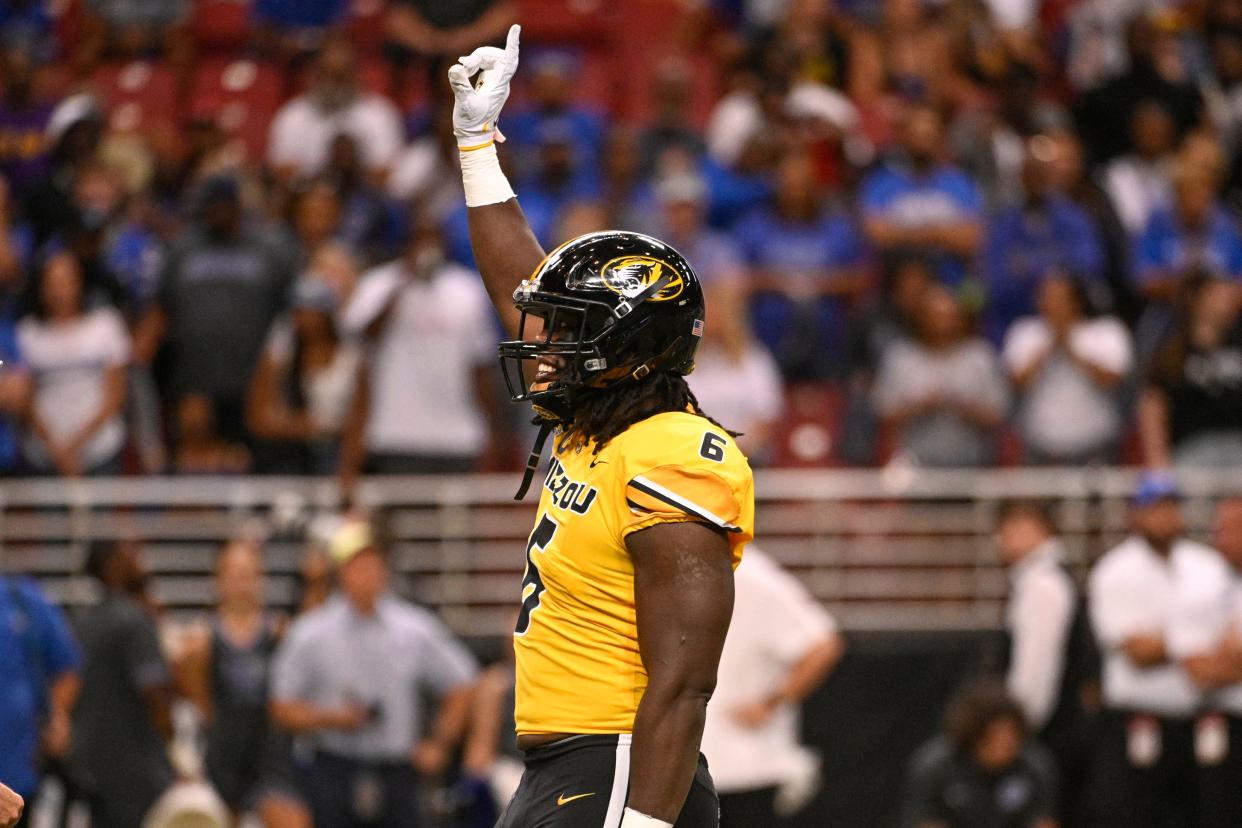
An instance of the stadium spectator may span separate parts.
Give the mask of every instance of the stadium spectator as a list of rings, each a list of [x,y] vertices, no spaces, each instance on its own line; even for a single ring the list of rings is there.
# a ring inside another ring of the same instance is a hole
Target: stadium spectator
[[[186,393],[177,400],[174,409],[173,433],[175,438],[171,458],[171,471],[180,475],[235,475],[248,472],[252,465],[252,453],[244,444],[221,435],[217,427],[215,408],[210,397],[200,393]]]
[[[978,183],[990,210],[1007,208],[1021,203],[1025,196],[1023,180],[1025,161],[1029,153],[1028,140],[1046,131],[1066,128],[1068,117],[1058,103],[1040,98],[1040,77],[1033,67],[1024,63],[1010,63],[988,72],[986,91],[991,105],[975,108],[966,108],[949,122],[947,132],[951,154]],[[988,45],[988,38],[980,38],[978,42]]]
[[[29,226],[14,213],[18,207],[5,177],[0,174],[0,320],[9,324],[15,321],[19,311],[19,302],[26,285],[26,271],[33,252],[33,239]]]
[[[1000,560],[1008,569],[1009,586],[1005,615],[1006,646],[1005,679],[1009,694],[1021,706],[1031,728],[1055,760],[1060,779],[1058,807],[1061,828],[1088,825],[1088,784],[1093,748],[1092,738],[1099,697],[1099,656],[1086,608],[1065,560],[1065,547],[1046,508],[1038,504],[1018,501],[1006,504],[1000,515],[996,538]]]
[[[1007,389],[996,353],[986,341],[969,335],[960,305],[946,289],[938,286],[927,290],[915,324],[915,340],[894,340],[884,352],[873,389],[873,405],[895,439],[898,458],[924,466],[980,466],[994,461],[996,446],[996,428],[1001,424],[1007,405]]]
[[[366,470],[381,474],[462,473],[476,468],[489,443],[489,425],[497,408],[491,394],[495,355],[493,315],[475,275],[447,261],[439,230],[425,220],[418,223],[404,257],[366,273],[343,313],[342,324],[346,336],[364,335],[371,343],[371,358],[367,377],[368,409],[364,440]]]
[[[174,780],[166,747],[173,734],[171,713],[172,679],[160,647],[156,624],[143,593],[147,573],[136,544],[95,540],[89,550],[85,570],[102,588],[101,600],[86,612],[78,627],[83,656],[81,691],[73,714],[70,768],[76,784],[87,794],[93,827],[101,828],[134,828]]]
[[[1017,421],[1027,463],[1073,465],[1114,461],[1125,424],[1117,389],[1129,374],[1133,359],[1129,333],[1121,322],[1111,317],[1089,317],[1086,294],[1079,281],[1058,276],[1045,279],[1038,289],[1039,315],[1017,320],[1006,334],[1001,358],[1018,395]]]
[[[824,682],[844,653],[844,640],[832,618],[798,580],[758,549],[750,546],[735,573],[736,595],[733,619],[721,658],[718,685],[705,721],[702,749],[710,764],[720,798],[721,828],[744,828],[757,825],[776,826],[808,804],[819,788],[820,757],[799,744],[800,705]]]
[[[945,716],[944,734],[923,746],[911,760],[903,806],[902,828],[1056,828],[1056,773],[1051,759],[1031,737],[1021,706],[1007,696],[1003,687],[981,682],[962,691],[952,702]]]
[[[0,575],[0,617],[7,620],[0,628],[0,702],[0,777],[27,801],[32,801],[39,790],[41,769],[49,763],[64,761],[71,741],[71,716],[80,685],[80,659],[77,646],[61,613],[33,580],[12,575]]]
[[[974,182],[963,172],[945,161],[941,116],[932,106],[916,104],[907,108],[901,128],[900,153],[872,173],[862,182],[859,197],[865,235],[880,254],[903,250],[917,250],[936,258],[938,278],[952,286],[962,282],[978,251],[983,235],[983,199]],[[892,0],[891,5],[907,0]]]
[[[215,613],[207,624],[192,629],[176,671],[180,691],[196,705],[206,724],[205,767],[209,780],[236,818],[253,810],[267,828],[310,828],[310,817],[302,802],[295,777],[291,741],[269,720],[268,701],[271,665],[281,634],[281,619],[266,611],[262,551],[254,542],[232,541],[219,550],[215,564]]]
[[[61,101],[52,112],[46,128],[46,133],[49,158],[45,175],[34,179],[22,195],[24,216],[30,224],[36,249],[41,247],[64,228],[73,215],[72,193],[79,171],[97,161],[97,155],[104,128],[104,115],[97,101],[89,94],[75,94]]]
[[[879,19],[874,25],[857,27],[851,39],[850,86],[852,98],[865,108],[880,110],[893,99],[920,100],[938,104],[943,102],[953,78],[950,35],[931,8],[911,0],[885,0],[879,4]]]
[[[603,206],[602,222],[588,228],[586,232],[607,228],[626,229],[641,232],[649,230],[654,206],[650,183],[642,174],[639,135],[637,130],[627,125],[614,125],[607,133],[601,159],[601,176],[599,200]],[[571,234],[562,238],[574,238]]]
[[[1113,160],[1102,170],[1103,185],[1123,226],[1132,238],[1137,238],[1144,230],[1153,213],[1172,203],[1171,181],[1176,128],[1167,110],[1158,102],[1148,100],[1135,107],[1129,122],[1132,149],[1129,153]],[[1113,131],[1117,129],[1115,122],[1108,127]]]
[[[1096,281],[1103,273],[1103,250],[1095,228],[1087,215],[1066,196],[1055,190],[1052,169],[1057,150],[1055,142],[1046,136],[1037,136],[1026,143],[1022,174],[1022,202],[1000,209],[989,217],[980,260],[981,276],[987,293],[984,313],[987,335],[998,343],[1014,321],[1035,312],[1040,283],[1049,276],[1060,274],[1083,280]]]
[[[437,220],[443,220],[457,208],[462,199],[460,174],[457,168],[457,143],[452,131],[451,109],[444,107],[433,113],[433,121],[427,132],[407,146],[396,162],[387,182],[388,196],[404,204],[417,204],[421,213]]]
[[[530,98],[526,105],[506,114],[504,134],[521,153],[518,169],[532,169],[535,165],[533,159],[552,131],[563,136],[573,149],[572,172],[575,177],[593,173],[602,158],[607,129],[607,120],[592,107],[575,100],[575,84],[581,68],[571,54],[561,51],[548,51],[534,56],[526,67],[530,86]]]
[[[162,341],[168,349],[167,391],[175,400],[191,393],[207,395],[214,405],[213,418],[222,435],[231,440],[244,439],[244,397],[272,322],[286,304],[295,264],[268,234],[244,220],[238,181],[228,177],[214,177],[203,183],[199,197],[198,220],[187,229],[170,250],[160,282],[158,300],[135,334],[137,359],[149,365]]]
[[[189,58],[190,34],[186,25],[191,3],[186,0],[88,0],[82,4],[82,35],[78,40],[76,61],[82,69],[90,69],[106,56],[127,59],[147,58],[163,52],[175,67],[184,68]]]
[[[17,327],[17,341],[34,385],[29,414],[30,431],[25,442],[26,460],[35,471],[74,477],[84,474],[119,475],[126,431],[122,414],[126,396],[125,367],[130,359],[130,341],[121,317],[113,308],[85,309],[82,274],[77,261],[68,253],[57,253],[46,261],[37,284],[37,300],[34,313],[24,318]]]
[[[388,591],[389,570],[366,522],[347,518],[330,541],[340,593],[294,622],[276,657],[270,699],[275,722],[312,742],[315,752],[307,783],[315,824],[345,827],[373,824],[423,826],[418,804],[418,777],[431,778],[443,773],[463,736],[468,720],[476,665],[466,650],[431,613],[398,599]],[[420,711],[419,695],[427,691],[439,697],[438,714],[429,722]],[[360,785],[370,787],[371,797],[356,797]]]
[[[867,287],[862,246],[852,222],[839,212],[826,208],[823,191],[816,185],[811,159],[806,153],[794,153],[782,158],[778,170],[777,189],[771,204],[747,217],[733,231],[750,271],[747,281],[753,294],[751,312],[758,338],[773,352],[786,377],[825,377],[840,365],[844,346],[841,335],[848,309]]]
[[[533,154],[528,157],[529,166],[520,167],[527,171],[520,186],[522,197],[536,234],[542,239],[553,240],[555,227],[565,209],[580,201],[594,201],[600,198],[602,183],[600,175],[602,167],[597,163],[588,163],[583,160],[584,147],[578,144],[569,119],[552,118],[539,122],[533,137]]]
[[[1138,241],[1134,267],[1141,291],[1151,298],[1168,300],[1174,297],[1179,280],[1187,273],[1204,272],[1235,281],[1242,280],[1242,235],[1236,225],[1236,219],[1216,198],[1216,181],[1208,170],[1180,163],[1173,178],[1173,197],[1171,207],[1154,209]]]
[[[16,828],[22,818],[25,806],[25,802],[23,797],[4,784],[0,782],[0,825],[4,828]]]
[[[29,48],[0,49],[0,63],[5,79],[4,89],[0,91],[0,177],[16,194],[23,195],[48,174],[49,158],[49,145],[47,130],[53,110],[52,104],[37,93],[35,76],[37,69],[34,56]],[[4,10],[0,10],[0,29],[6,38],[10,31],[9,24],[3,21]],[[33,0],[28,4],[33,7],[41,6],[40,2]]]
[[[1132,535],[1097,561],[1089,579],[1089,604],[1093,626],[1103,654],[1102,700],[1104,709],[1099,737],[1098,797],[1105,824],[1119,826],[1172,826],[1184,820],[1197,825],[1201,808],[1195,792],[1194,717],[1201,695],[1181,665],[1169,659],[1168,638],[1180,574],[1201,559],[1213,560],[1218,553],[1186,538],[1176,482],[1165,474],[1148,474],[1142,478],[1132,500]]]
[[[765,465],[771,461],[776,432],[783,406],[784,389],[779,370],[770,353],[752,337],[747,320],[745,286],[739,283],[718,283],[708,288],[707,295],[713,316],[705,327],[704,337],[696,356],[695,370],[688,378],[688,382],[703,410],[729,430],[739,432],[738,444],[753,465]]]
[[[30,374],[19,349],[15,327],[12,323],[0,320],[0,476],[13,476],[20,470],[22,461],[20,446],[20,429],[22,421],[29,410],[32,387]]]
[[[299,269],[304,269],[323,246],[333,242],[342,241],[342,211],[341,194],[335,185],[325,178],[316,178],[295,185],[292,193],[289,214],[289,228],[296,246]]]
[[[1179,572],[1178,591],[1168,635],[1170,657],[1178,660],[1205,696],[1196,725],[1197,790],[1202,806],[1202,825],[1221,827],[1242,824],[1242,794],[1234,783],[1242,769],[1242,642],[1238,637],[1242,630],[1242,500],[1221,501],[1216,510],[1215,539],[1220,558],[1194,558],[1195,568],[1185,567]]]
[[[706,224],[706,212],[708,195],[705,181],[694,173],[684,172],[664,177],[654,182],[653,191],[658,210],[655,234],[683,254],[689,261],[693,261],[696,273],[704,283],[721,282],[740,282],[745,276],[742,253],[731,236],[713,229]]]
[[[440,60],[468,54],[479,45],[502,39],[514,19],[515,9],[511,0],[465,0],[453,3],[444,3],[437,0],[393,0],[388,5],[386,20],[387,37],[402,65],[416,55]],[[435,73],[435,80],[442,78],[442,73]]]
[[[136,292],[132,302],[126,292],[126,285],[114,265],[122,263],[111,248],[120,238],[120,223],[125,194],[117,172],[98,163],[92,163],[79,168],[70,195],[71,213],[44,249],[64,249],[73,254],[82,272],[86,306],[91,308],[107,305],[115,306],[128,318],[134,315],[144,292],[151,291],[151,285],[141,285],[140,279],[151,277],[149,273],[129,274],[126,278]]]
[[[41,57],[47,57],[48,47],[52,45],[52,20],[45,0],[9,0],[0,10],[0,51],[24,51],[32,53],[39,52]]]
[[[340,203],[339,239],[359,253],[365,262],[373,264],[387,259],[394,255],[398,247],[399,225],[396,208],[389,201],[384,191],[368,181],[357,141],[348,134],[338,134],[331,143],[325,174],[326,181],[336,193]]]
[[[358,468],[365,414],[365,398],[359,384],[365,378],[361,352],[355,344],[342,340],[336,321],[337,302],[331,288],[313,276],[303,276],[294,286],[290,317],[276,321],[253,377],[247,403],[247,420],[250,433],[266,441],[274,441],[265,471],[289,474],[333,475],[343,468]]]
[[[278,55],[294,59],[295,67],[301,58],[321,46],[331,29],[343,22],[349,11],[352,0],[252,0],[250,9],[257,31],[257,38],[264,51],[274,51]]]
[[[1085,159],[1082,143],[1075,133],[1067,129],[1058,129],[1049,133],[1055,147],[1050,171],[1054,188],[1064,194],[1087,214],[1102,245],[1103,260],[1102,269],[1103,282],[1107,287],[1113,310],[1129,323],[1137,319],[1140,309],[1130,271],[1132,242],[1115,211],[1107,194],[1091,173]],[[1097,306],[1104,308],[1106,303],[1093,297]]]
[[[881,288],[853,320],[849,331],[847,407],[841,445],[841,456],[853,464],[872,465],[876,460],[879,423],[870,398],[872,384],[881,366],[885,354],[894,343],[914,338],[914,323],[919,314],[924,296],[936,283],[931,264],[919,256],[891,256],[881,267]]]
[[[383,183],[404,142],[404,132],[398,109],[385,97],[360,89],[356,54],[349,41],[334,36],[326,42],[316,57],[308,90],[284,104],[273,118],[268,140],[267,161],[282,180],[288,181],[296,175],[310,176],[323,172],[330,159],[333,140],[342,133],[356,140],[364,169],[378,185]]]
[[[1239,300],[1236,286],[1208,278],[1186,284],[1183,318],[1156,357],[1138,405],[1138,423],[1146,464],[1157,468],[1165,465],[1231,467],[1242,461],[1242,322],[1239,318]]]
[[[639,138],[640,168],[645,177],[654,177],[664,170],[666,153],[674,152],[698,159],[707,149],[700,130],[695,128],[690,119],[694,94],[695,67],[684,58],[670,57],[661,61],[652,80],[651,105],[654,113],[649,124],[643,128]]]
[[[1093,158],[1103,163],[1128,150],[1143,152],[1138,145],[1142,140],[1132,130],[1128,135],[1117,126],[1134,123],[1139,110],[1154,102],[1165,115],[1171,140],[1175,140],[1200,123],[1204,111],[1202,95],[1193,65],[1188,65],[1176,22],[1161,10],[1131,4],[1126,12],[1118,13],[1117,7],[1095,2],[1086,25],[1095,29],[1084,38],[1084,48],[1099,50],[1098,57],[1109,58],[1109,52],[1091,41],[1104,32],[1124,33],[1127,55],[1115,66],[1122,71],[1114,77],[1102,77],[1105,82],[1081,97],[1076,111],[1079,128]]]

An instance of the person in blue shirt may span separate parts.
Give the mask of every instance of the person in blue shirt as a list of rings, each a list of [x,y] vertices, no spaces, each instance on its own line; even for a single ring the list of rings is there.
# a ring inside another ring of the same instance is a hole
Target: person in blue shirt
[[[1056,157],[1050,138],[1038,136],[1029,141],[1022,173],[1023,202],[999,210],[988,221],[979,264],[987,295],[983,322],[987,334],[994,343],[999,343],[1012,322],[1035,312],[1035,298],[1040,284],[1051,275],[1068,274],[1083,282],[1101,283],[1104,258],[1102,242],[1089,216],[1065,195],[1053,189],[1051,163]]]
[[[1136,277],[1140,291],[1151,299],[1171,300],[1182,275],[1196,270],[1215,274],[1232,281],[1242,280],[1242,238],[1235,220],[1216,198],[1214,178],[1209,171],[1183,164],[1175,174],[1173,207],[1155,210],[1137,241],[1134,259]]]
[[[254,0],[251,13],[259,24],[281,30],[301,29],[306,30],[325,29],[339,22],[344,16],[349,6],[348,0]]]
[[[574,100],[575,81],[580,67],[572,55],[558,51],[549,51],[532,58],[529,103],[511,114],[506,112],[503,134],[520,154],[520,169],[527,169],[533,166],[548,133],[549,122],[555,122],[552,128],[571,139],[574,149],[574,174],[581,175],[597,168],[603,151],[607,128],[605,117],[591,107]]]
[[[778,170],[776,195],[771,205],[748,216],[734,229],[734,237],[741,248],[748,267],[754,325],[757,336],[775,354],[783,373],[790,377],[819,378],[831,375],[834,366],[842,365],[845,314],[851,301],[861,294],[867,285],[862,269],[863,251],[856,229],[848,219],[826,209],[810,156],[797,152],[783,159]]]
[[[907,111],[901,130],[899,155],[879,167],[864,180],[859,193],[865,234],[878,253],[918,250],[934,258],[939,279],[950,286],[957,286],[966,278],[969,264],[975,259],[983,233],[983,198],[975,182],[962,170],[944,161],[943,123],[937,111],[928,104],[914,104]]]
[[[80,655],[63,616],[47,599],[34,581],[12,575],[0,576],[0,748],[0,779],[29,802],[37,792],[40,780],[37,764],[40,757],[61,758],[66,755],[70,741],[70,721],[79,686]]]
[[[20,458],[18,422],[28,407],[32,390],[31,378],[22,359],[16,336],[16,324],[11,320],[0,318],[0,476],[7,476],[19,471]]]

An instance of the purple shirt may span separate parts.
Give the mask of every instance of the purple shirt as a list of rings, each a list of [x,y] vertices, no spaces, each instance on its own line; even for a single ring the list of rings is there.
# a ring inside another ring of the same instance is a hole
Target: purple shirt
[[[24,192],[47,177],[50,169],[46,131],[52,110],[50,105],[37,103],[21,110],[11,108],[7,102],[0,101],[0,174],[6,178],[15,192]]]

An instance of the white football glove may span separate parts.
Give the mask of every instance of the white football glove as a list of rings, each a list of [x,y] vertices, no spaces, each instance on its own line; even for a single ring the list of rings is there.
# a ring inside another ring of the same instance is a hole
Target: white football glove
[[[521,26],[514,24],[509,31],[505,48],[481,47],[468,56],[464,56],[447,72],[455,97],[453,124],[459,147],[463,152],[488,146],[496,141],[503,142],[504,138],[497,128],[497,122],[502,109],[510,94],[510,83],[518,67]],[[474,85],[469,79],[477,73],[478,77]]]

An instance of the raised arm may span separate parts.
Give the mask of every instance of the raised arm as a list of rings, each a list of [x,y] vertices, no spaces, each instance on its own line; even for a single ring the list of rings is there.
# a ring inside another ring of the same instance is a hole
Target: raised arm
[[[496,125],[509,94],[511,80],[518,66],[520,26],[514,25],[509,32],[506,48],[481,47],[449,69],[449,81],[455,96],[454,129],[458,142],[473,252],[487,291],[507,332],[516,336],[519,316],[512,302],[512,293],[519,283],[533,273],[546,254],[535,237],[500,166],[495,144],[504,140]]]

